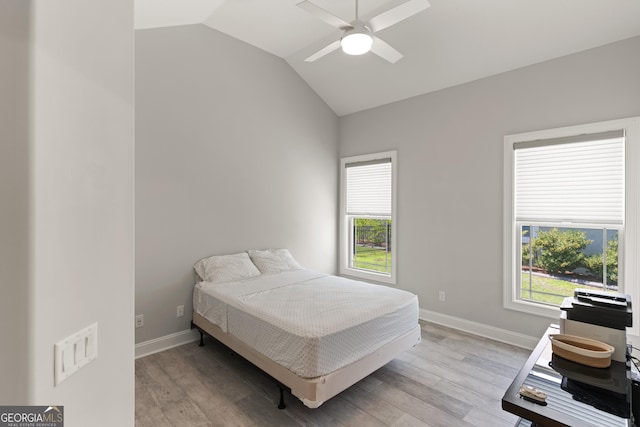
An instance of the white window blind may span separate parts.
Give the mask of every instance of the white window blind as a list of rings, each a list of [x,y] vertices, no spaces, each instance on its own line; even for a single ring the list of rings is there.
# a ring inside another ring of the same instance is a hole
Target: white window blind
[[[365,162],[351,163],[345,164],[346,174],[346,211],[347,215],[379,216],[391,216],[392,212],[392,169],[391,158]]]
[[[515,181],[515,221],[548,222],[598,223],[622,224],[624,220],[624,130],[570,137],[514,143]]]

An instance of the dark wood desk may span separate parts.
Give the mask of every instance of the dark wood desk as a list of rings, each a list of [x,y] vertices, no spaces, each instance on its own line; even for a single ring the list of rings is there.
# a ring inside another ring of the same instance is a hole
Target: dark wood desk
[[[539,342],[503,397],[502,408],[529,421],[517,425],[553,427],[557,426],[586,427],[631,427],[630,371],[624,362],[613,362],[610,368],[602,369],[585,367],[553,355],[548,335],[559,332],[557,325],[551,325]],[[547,393],[547,406],[542,406],[522,399],[519,395],[519,389],[524,384],[533,386]]]

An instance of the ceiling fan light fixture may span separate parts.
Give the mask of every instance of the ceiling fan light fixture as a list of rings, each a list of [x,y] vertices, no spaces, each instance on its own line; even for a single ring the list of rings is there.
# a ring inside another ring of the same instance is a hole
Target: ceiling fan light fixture
[[[341,45],[343,52],[349,55],[361,55],[370,51],[373,43],[373,38],[369,32],[364,29],[353,29],[346,32],[341,39]]]

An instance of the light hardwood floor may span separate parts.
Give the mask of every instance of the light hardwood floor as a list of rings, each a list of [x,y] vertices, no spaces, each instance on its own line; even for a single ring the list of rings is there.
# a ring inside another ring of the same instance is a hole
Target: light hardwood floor
[[[517,418],[501,410],[501,397],[528,356],[529,351],[422,321],[422,343],[316,409],[309,409],[293,396],[285,392],[286,409],[278,410],[279,391],[273,381],[239,356],[207,337],[203,348],[195,342],[138,359],[135,366],[136,427],[191,426],[394,426],[441,426],[445,427],[484,426],[492,427],[513,426]]]

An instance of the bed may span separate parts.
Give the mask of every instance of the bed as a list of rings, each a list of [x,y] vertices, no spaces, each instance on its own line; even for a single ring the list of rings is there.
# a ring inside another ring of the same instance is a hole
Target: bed
[[[237,254],[203,258],[194,266],[198,280],[194,288],[194,301],[193,325],[232,349],[275,379],[281,386],[281,407],[283,407],[282,386],[288,389],[309,408],[315,408],[384,365],[401,353],[420,342],[420,327],[418,323],[418,301],[416,295],[394,288],[371,284],[316,272],[300,267],[286,249],[260,251],[249,251]]]

